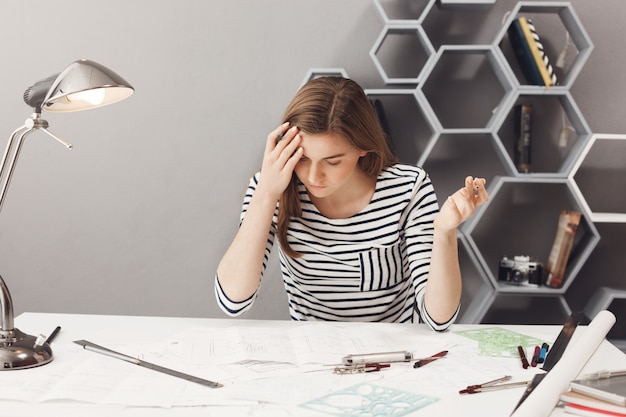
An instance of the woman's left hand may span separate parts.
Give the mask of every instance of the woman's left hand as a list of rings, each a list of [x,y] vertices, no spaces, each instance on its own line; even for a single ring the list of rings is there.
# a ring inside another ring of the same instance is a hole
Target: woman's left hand
[[[465,186],[461,188],[447,198],[435,219],[435,228],[445,232],[454,230],[461,224],[472,216],[478,206],[488,201],[489,197],[485,188],[486,180],[483,178],[476,178],[469,176],[465,178]]]

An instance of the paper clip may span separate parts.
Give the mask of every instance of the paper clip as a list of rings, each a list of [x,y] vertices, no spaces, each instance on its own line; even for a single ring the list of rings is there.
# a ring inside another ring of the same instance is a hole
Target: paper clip
[[[502,382],[509,381],[512,377],[508,375],[485,383],[480,384],[472,385],[467,386],[466,388],[459,391],[460,394],[473,394],[482,392],[498,390],[518,387],[528,385],[529,381],[514,382],[510,383],[503,384]]]
[[[361,363],[357,364],[344,366],[339,366],[334,368],[334,373],[339,374],[353,374],[358,373],[377,372],[384,368],[390,367],[390,364],[370,363]]]

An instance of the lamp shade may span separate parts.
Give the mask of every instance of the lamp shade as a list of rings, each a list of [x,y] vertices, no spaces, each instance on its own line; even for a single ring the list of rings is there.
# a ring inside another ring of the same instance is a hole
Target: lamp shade
[[[129,96],[134,92],[134,88],[121,77],[109,69],[93,61],[82,59],[72,63],[56,77],[43,101],[42,110],[53,112],[67,112],[84,110],[104,106],[121,100]]]

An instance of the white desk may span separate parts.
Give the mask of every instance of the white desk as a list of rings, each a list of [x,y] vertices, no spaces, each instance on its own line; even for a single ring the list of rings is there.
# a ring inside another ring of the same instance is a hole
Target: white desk
[[[411,350],[417,335],[430,342],[453,343],[446,358],[414,370],[410,363],[392,364],[392,368],[379,372],[355,375],[335,375],[331,370],[284,376],[280,389],[284,398],[295,398],[313,387],[305,381],[327,381],[329,388],[363,384],[390,386],[404,391],[429,394],[436,387],[438,400],[418,410],[399,415],[416,416],[509,416],[525,388],[517,388],[471,395],[461,395],[457,392],[470,383],[481,383],[489,372],[496,377],[511,373],[515,380],[529,380],[540,368],[522,369],[518,357],[490,359],[480,356],[478,350],[470,351],[473,341],[458,335],[459,331],[498,327],[552,343],[556,338],[562,326],[523,326],[455,325],[448,333],[434,333],[422,325],[351,323],[327,324],[364,337],[379,331],[391,333],[391,339],[406,337],[407,344],[398,343],[396,350]],[[120,379],[133,372],[145,372],[154,383],[140,388],[144,392],[155,392],[155,405],[159,400],[155,384],[189,384],[208,398],[247,386],[236,381],[231,383],[203,375],[197,375],[224,382],[224,388],[211,389],[137,367],[125,362],[83,350],[72,342],[79,339],[86,339],[111,348],[127,343],[152,346],[182,332],[198,329],[219,331],[237,326],[264,329],[305,329],[320,323],[306,322],[220,319],[174,318],[25,313],[15,319],[16,327],[29,334],[49,334],[57,325],[63,328],[51,345],[56,358],[49,364],[37,368],[0,372],[0,393],[13,382],[30,378],[40,382],[72,364],[88,367],[90,360],[104,361],[114,375],[119,375]],[[295,404],[249,403],[176,407],[126,406],[122,404],[99,404],[89,401],[61,400],[37,402],[8,400],[6,396],[0,398],[0,415],[40,416],[44,415],[89,416],[218,416],[333,416],[332,410],[324,413]],[[590,372],[602,369],[626,369],[626,355],[605,340],[582,372]],[[487,363],[506,368],[501,371],[485,369]],[[551,416],[565,415],[560,408],[556,408]],[[344,354],[357,352],[337,352],[337,363]],[[267,384],[275,384],[281,378],[268,380]],[[459,340],[468,340],[465,347],[458,344]],[[586,329],[580,326],[574,338]],[[285,380],[294,383],[285,385]]]

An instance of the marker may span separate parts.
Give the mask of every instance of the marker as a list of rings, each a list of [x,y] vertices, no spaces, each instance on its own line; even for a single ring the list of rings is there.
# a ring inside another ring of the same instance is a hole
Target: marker
[[[523,368],[526,369],[529,367],[529,364],[525,354],[524,349],[522,346],[518,346],[518,350],[519,354],[522,364]]]
[[[539,346],[535,346],[535,348],[531,363],[532,367],[536,367],[539,359],[540,352],[540,348]]]
[[[540,352],[539,357],[537,362],[539,363],[543,363],[545,360],[546,355],[549,348],[549,346],[547,343],[543,343]]]
[[[429,363],[438,359],[442,358],[447,355],[448,351],[442,351],[438,353],[426,358],[421,359],[415,362],[413,366],[414,368],[418,368],[424,366]]]

